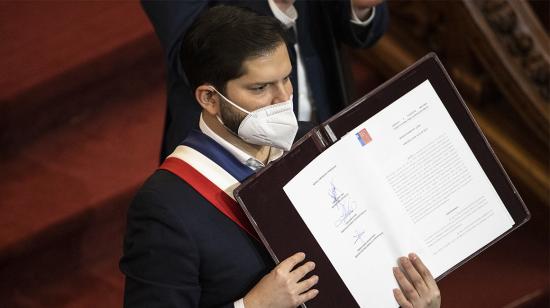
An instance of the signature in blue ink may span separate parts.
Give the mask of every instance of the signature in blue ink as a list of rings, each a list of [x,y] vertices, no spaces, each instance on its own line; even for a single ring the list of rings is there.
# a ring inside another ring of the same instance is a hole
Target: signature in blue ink
[[[357,228],[354,232],[353,238],[354,240],[354,245],[362,246],[365,242],[364,238],[365,231],[363,230],[357,230]]]
[[[335,226],[338,227],[342,225],[343,224],[347,224],[354,213],[356,208],[356,207],[355,203],[348,199],[348,200],[338,203],[340,204],[336,207],[338,210],[339,216],[337,220],[335,222]]]
[[[328,192],[330,199],[331,204],[333,204],[333,205],[339,202],[340,199],[342,194],[339,191],[333,183],[331,181],[329,188],[329,192]]]

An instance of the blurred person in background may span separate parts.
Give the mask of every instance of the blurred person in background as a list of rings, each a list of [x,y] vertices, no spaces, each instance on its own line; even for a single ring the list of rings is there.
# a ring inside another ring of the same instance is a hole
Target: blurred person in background
[[[294,68],[291,77],[294,86],[293,107],[299,121],[322,122],[349,104],[340,55],[340,44],[344,43],[355,48],[363,48],[371,46],[381,37],[387,27],[388,19],[387,5],[381,0],[299,1],[289,0],[269,0],[241,1],[231,0],[229,1],[142,1],[143,7],[154,27],[165,52],[167,67],[167,109],[161,155],[161,162],[185,138],[190,130],[197,127],[201,110],[195,102],[193,93],[181,64],[180,53],[183,37],[191,24],[205,9],[220,3],[248,8],[262,15],[276,17],[284,26],[289,39],[288,48],[291,61]],[[236,45],[231,48],[240,48]]]

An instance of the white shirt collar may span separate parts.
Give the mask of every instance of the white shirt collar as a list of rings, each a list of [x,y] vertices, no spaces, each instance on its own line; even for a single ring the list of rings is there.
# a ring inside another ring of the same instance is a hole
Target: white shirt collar
[[[276,18],[288,28],[289,28],[294,26],[298,17],[298,14],[296,9],[294,6],[294,1],[292,1],[292,3],[289,7],[285,12],[282,11],[274,1],[275,0],[268,0],[269,5],[275,18]]]
[[[243,151],[237,147],[215,133],[205,122],[201,112],[199,123],[199,128],[203,133],[211,138],[219,144],[236,158],[243,164],[249,167],[253,170],[256,171],[261,168],[265,167],[265,165],[254,157]],[[271,147],[270,156],[269,154],[268,163],[275,160],[279,158],[283,155],[284,151],[282,149]]]

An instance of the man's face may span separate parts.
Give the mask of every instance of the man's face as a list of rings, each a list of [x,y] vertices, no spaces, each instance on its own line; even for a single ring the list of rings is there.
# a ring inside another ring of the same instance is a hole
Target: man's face
[[[244,109],[250,112],[266,106],[283,102],[289,100],[293,92],[290,76],[292,67],[285,43],[281,43],[274,51],[266,55],[243,61],[243,66],[245,73],[241,77],[228,81],[226,85],[226,97]],[[221,106],[221,118],[227,126],[236,132],[238,126],[246,114],[237,109],[222,99]]]

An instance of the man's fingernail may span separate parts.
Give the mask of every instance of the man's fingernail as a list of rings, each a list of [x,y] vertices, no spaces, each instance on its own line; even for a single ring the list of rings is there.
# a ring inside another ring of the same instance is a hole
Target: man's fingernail
[[[413,253],[410,253],[409,255],[409,259],[414,260],[418,259],[417,258],[417,255]]]

